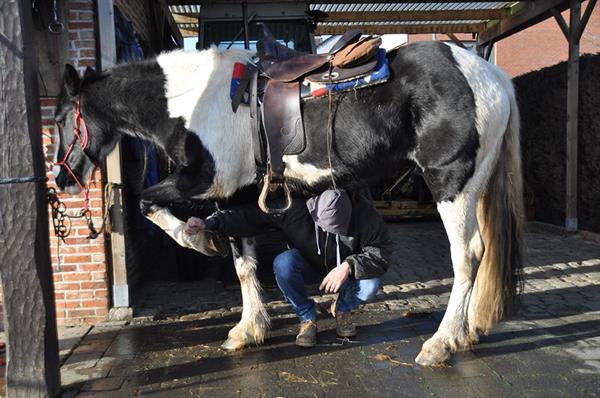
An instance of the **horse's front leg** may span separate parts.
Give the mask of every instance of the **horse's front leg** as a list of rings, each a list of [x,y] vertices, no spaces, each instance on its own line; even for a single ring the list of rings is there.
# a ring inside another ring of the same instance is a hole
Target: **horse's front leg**
[[[249,345],[257,344],[261,344],[264,340],[270,325],[270,319],[263,302],[262,295],[262,290],[256,274],[257,264],[255,246],[255,240],[252,238],[229,238],[231,246],[236,272],[240,281],[243,304],[243,308],[240,322],[233,328],[229,331],[228,338],[222,345],[222,348],[229,350],[237,350]]]
[[[185,222],[175,217],[167,207],[169,203],[178,202],[188,199],[176,188],[176,175],[172,175],[160,183],[142,191],[140,206],[143,215],[164,231],[181,246],[195,250],[205,255],[211,256],[220,255],[225,255],[227,252],[226,240],[219,235],[206,231],[190,234],[184,233]]]

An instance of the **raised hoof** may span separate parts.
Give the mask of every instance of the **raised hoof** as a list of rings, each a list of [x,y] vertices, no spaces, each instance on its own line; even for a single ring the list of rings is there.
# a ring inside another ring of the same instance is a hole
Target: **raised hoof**
[[[421,351],[416,358],[415,361],[418,365],[429,367],[443,367],[447,365],[450,359],[451,355],[450,351],[441,341],[437,340],[433,341],[429,340],[424,345]]]

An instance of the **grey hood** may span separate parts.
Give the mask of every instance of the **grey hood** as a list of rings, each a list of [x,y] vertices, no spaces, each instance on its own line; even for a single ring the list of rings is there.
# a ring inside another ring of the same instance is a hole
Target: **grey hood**
[[[321,255],[319,240],[319,227],[328,233],[335,234],[336,238],[337,258],[337,266],[341,263],[339,244],[339,235],[347,236],[351,220],[352,210],[352,204],[350,199],[345,191],[335,190],[327,190],[320,194],[307,200],[306,204],[309,212],[315,224],[317,254]]]

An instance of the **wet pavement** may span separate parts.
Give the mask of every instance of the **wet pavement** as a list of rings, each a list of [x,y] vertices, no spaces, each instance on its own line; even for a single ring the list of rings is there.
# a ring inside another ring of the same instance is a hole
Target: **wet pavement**
[[[215,282],[147,284],[137,293],[134,318],[131,323],[106,323],[90,328],[61,330],[63,353],[62,379],[65,397],[128,397],[132,396],[183,397],[203,396],[210,397],[400,397],[571,397],[600,396],[600,243],[548,229],[539,225],[530,225],[527,235],[526,282],[522,309],[519,315],[481,339],[480,344],[453,357],[449,367],[432,369],[418,367],[413,362],[423,343],[436,330],[449,296],[452,275],[447,241],[441,223],[428,221],[390,224],[394,242],[394,266],[383,280],[383,287],[374,303],[368,304],[355,316],[359,334],[353,341],[336,339],[334,321],[323,310],[319,320],[319,345],[311,349],[300,349],[293,344],[298,323],[277,289],[266,289],[265,294],[273,325],[272,332],[264,345],[233,353],[224,352],[219,348],[228,331],[240,319],[241,297],[238,290],[228,291]],[[316,297],[323,309],[334,299],[332,295]]]

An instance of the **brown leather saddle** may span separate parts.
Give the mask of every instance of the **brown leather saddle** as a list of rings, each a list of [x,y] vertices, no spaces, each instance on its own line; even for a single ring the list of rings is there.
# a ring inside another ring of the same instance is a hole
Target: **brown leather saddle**
[[[264,38],[257,42],[257,54],[253,64],[246,65],[246,72],[232,101],[233,109],[235,112],[245,92],[249,92],[249,101],[252,124],[254,153],[258,168],[264,173],[259,205],[265,213],[283,213],[291,206],[290,192],[284,179],[285,165],[282,156],[300,154],[304,149],[306,144],[301,111],[301,98],[300,93],[301,83],[304,79],[314,82],[330,84],[361,77],[371,72],[377,64],[377,51],[382,39],[378,37],[368,37],[361,39],[361,30],[352,30],[343,35],[326,54],[306,54],[288,48],[277,42],[263,23]],[[283,197],[281,201],[274,200],[267,203],[281,188]]]

